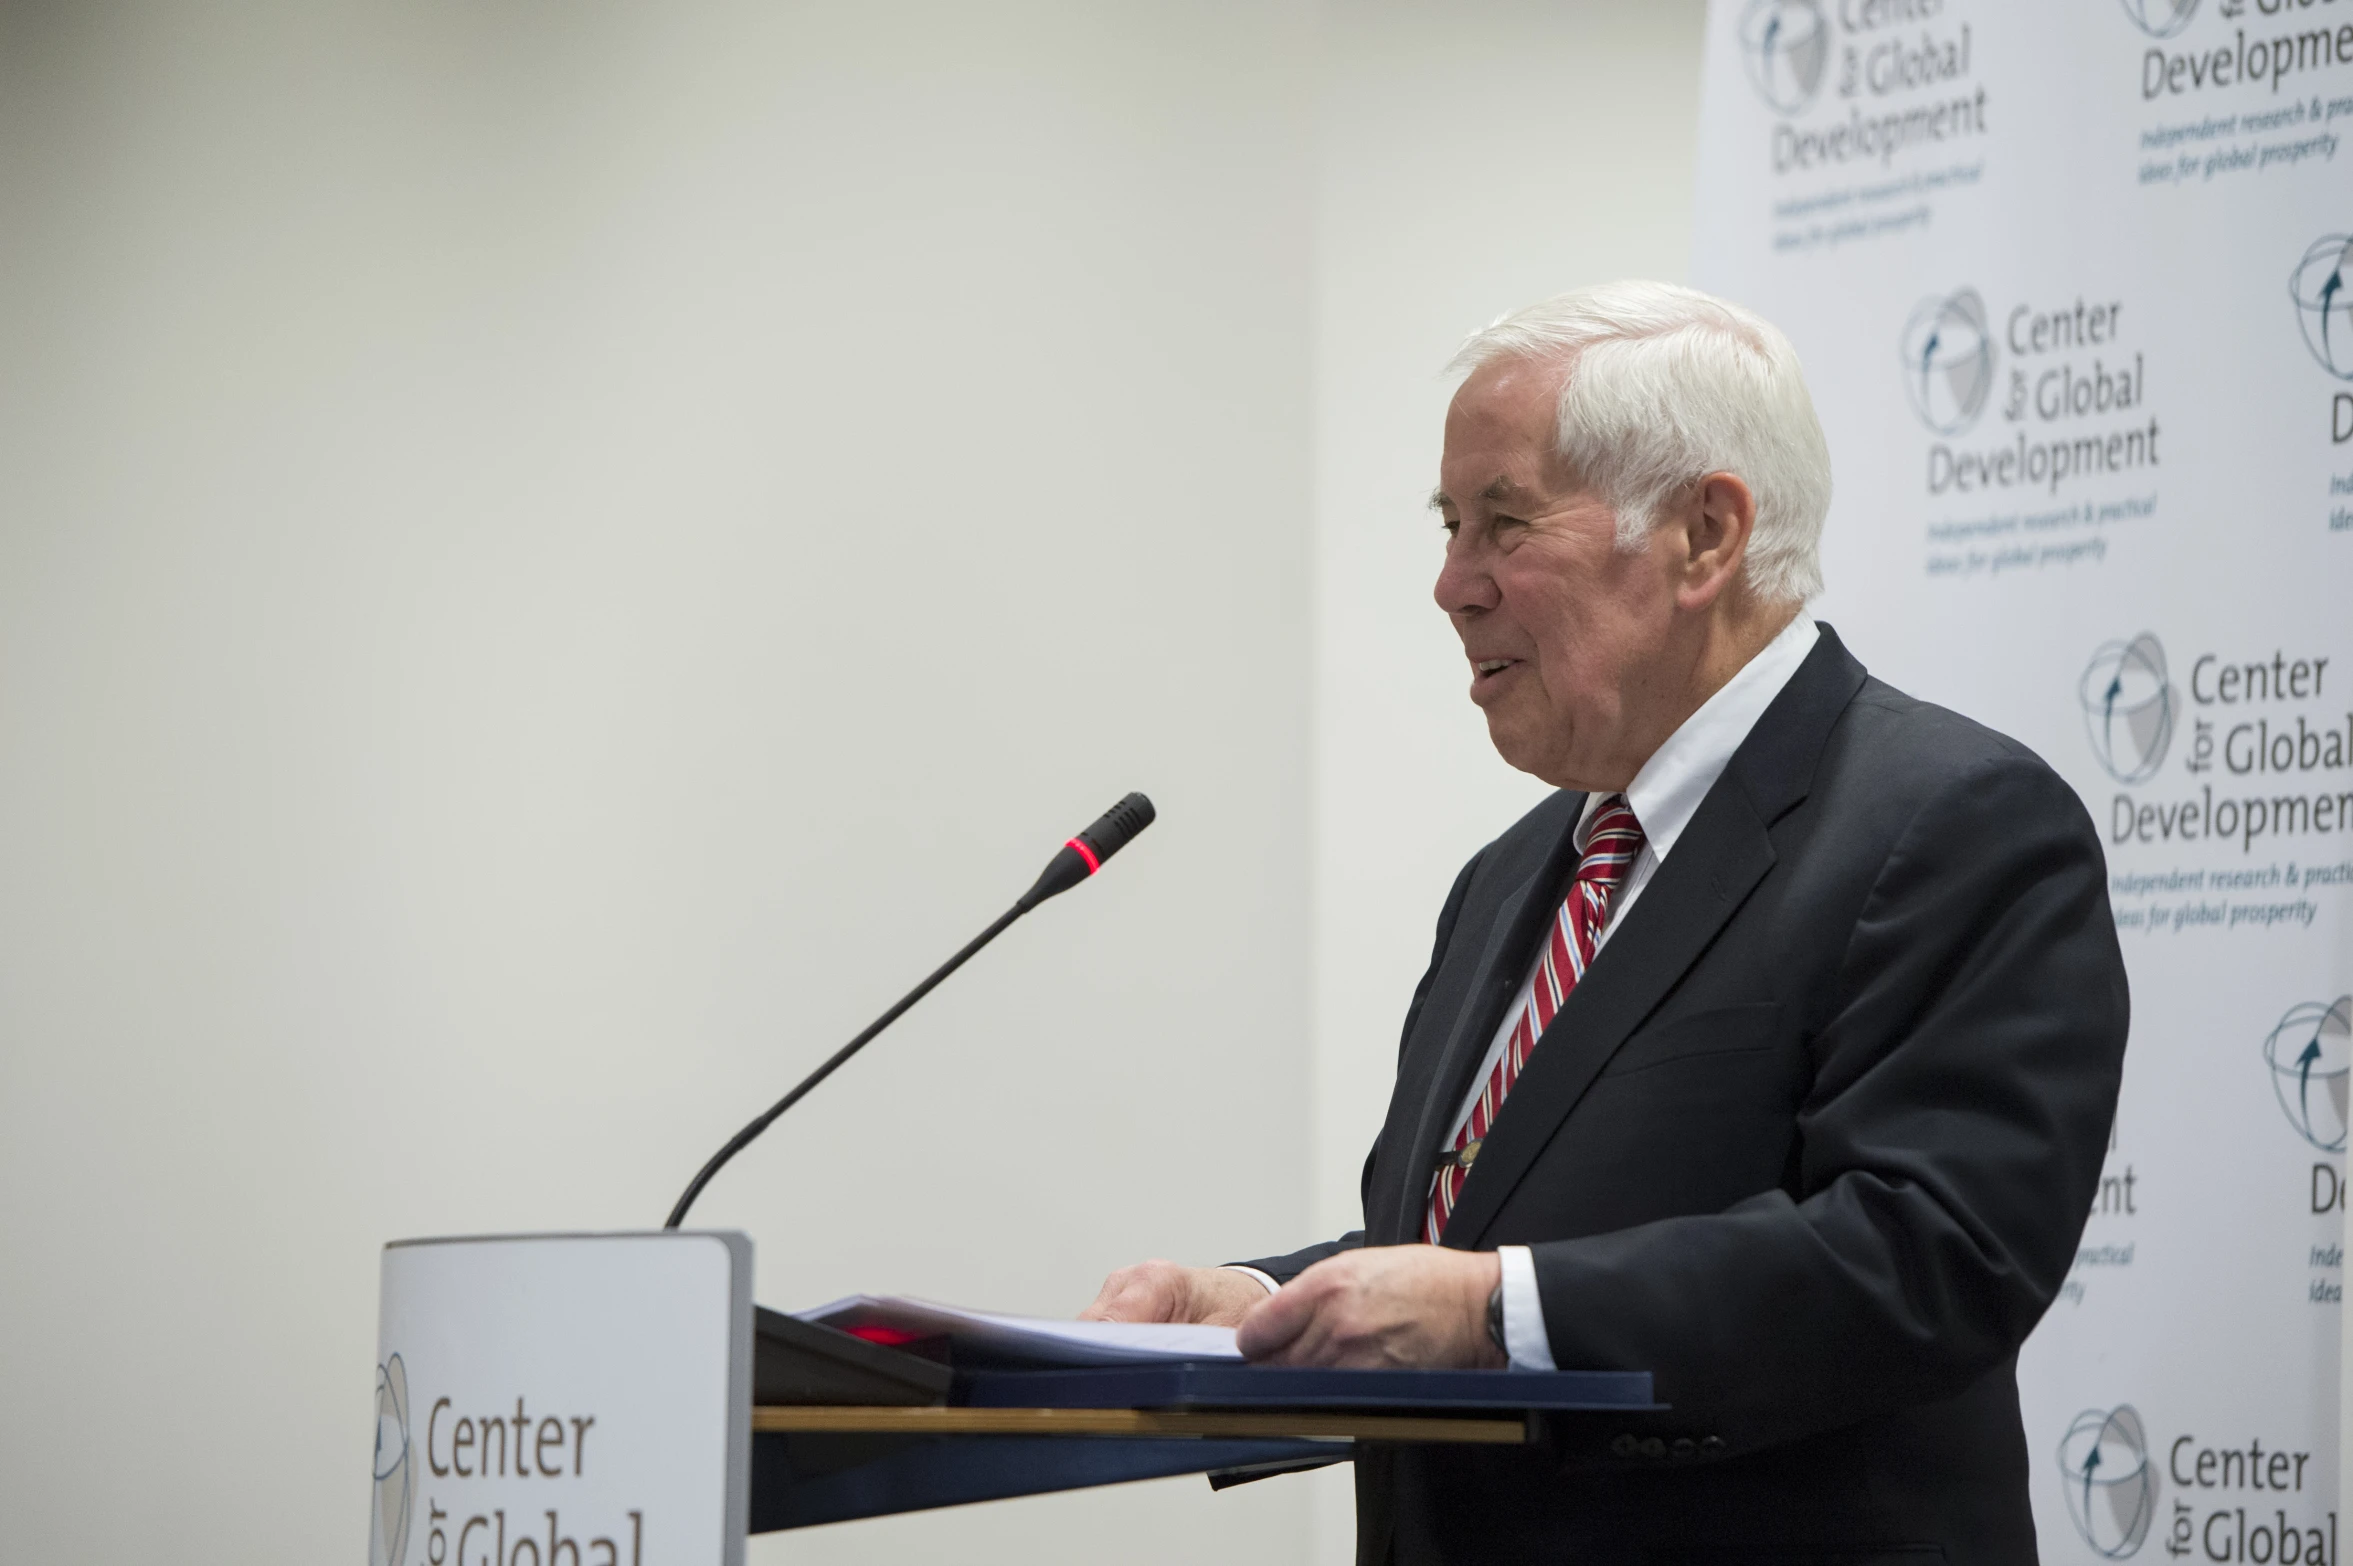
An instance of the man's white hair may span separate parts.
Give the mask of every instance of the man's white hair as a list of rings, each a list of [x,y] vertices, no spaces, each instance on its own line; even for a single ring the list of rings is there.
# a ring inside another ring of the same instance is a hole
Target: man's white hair
[[[1743,479],[1755,495],[1756,515],[1744,572],[1748,587],[1765,601],[1802,603],[1821,593],[1819,539],[1831,496],[1830,454],[1794,348],[1782,332],[1752,312],[1694,289],[1654,281],[1621,281],[1571,291],[1516,311],[1469,338],[1448,367],[1466,375],[1499,360],[1518,359],[1566,366],[1557,412],[1557,449],[1572,471],[1617,512],[1621,548],[1639,548],[1664,500],[1708,474],[1727,471]]]

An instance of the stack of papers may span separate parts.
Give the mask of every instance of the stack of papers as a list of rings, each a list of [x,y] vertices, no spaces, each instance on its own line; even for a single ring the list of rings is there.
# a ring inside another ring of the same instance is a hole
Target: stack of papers
[[[958,1364],[995,1364],[1016,1367],[1094,1367],[1241,1360],[1232,1328],[1196,1325],[1097,1322],[1025,1317],[975,1311],[910,1298],[856,1295],[798,1314],[803,1320],[847,1331],[871,1341],[890,1343],[944,1337],[951,1342]]]

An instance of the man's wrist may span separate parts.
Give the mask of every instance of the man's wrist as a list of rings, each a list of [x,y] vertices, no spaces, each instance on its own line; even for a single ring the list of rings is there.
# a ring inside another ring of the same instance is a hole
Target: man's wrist
[[[1456,1358],[1455,1363],[1471,1368],[1491,1368],[1508,1366],[1508,1352],[1497,1338],[1497,1296],[1502,1284],[1499,1258],[1494,1251],[1442,1252],[1458,1259],[1461,1293],[1456,1296],[1470,1312],[1468,1358]]]

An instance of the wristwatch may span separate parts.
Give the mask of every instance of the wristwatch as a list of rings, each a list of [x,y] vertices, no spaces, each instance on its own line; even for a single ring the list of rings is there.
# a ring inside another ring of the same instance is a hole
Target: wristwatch
[[[1499,1282],[1488,1300],[1486,1315],[1487,1332],[1495,1347],[1509,1359],[1509,1348],[1505,1336],[1504,1313],[1504,1296],[1502,1286]]]

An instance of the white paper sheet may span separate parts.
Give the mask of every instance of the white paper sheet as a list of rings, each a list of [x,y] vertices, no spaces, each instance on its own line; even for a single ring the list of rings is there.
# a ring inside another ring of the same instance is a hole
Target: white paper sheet
[[[977,1311],[909,1298],[857,1295],[797,1314],[801,1319],[844,1329],[871,1325],[922,1336],[945,1336],[957,1345],[993,1357],[1040,1365],[1083,1367],[1194,1361],[1240,1361],[1232,1328],[1214,1326],[1082,1321],[1016,1316]]]

